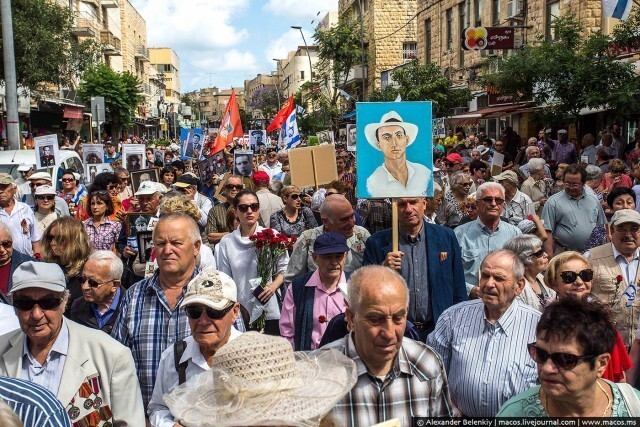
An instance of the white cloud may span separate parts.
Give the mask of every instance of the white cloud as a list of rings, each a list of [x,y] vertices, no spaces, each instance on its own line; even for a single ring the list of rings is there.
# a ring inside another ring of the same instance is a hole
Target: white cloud
[[[313,0],[309,1],[291,0],[269,0],[263,9],[275,15],[301,19],[314,19],[320,10],[320,19],[328,11],[337,11],[338,7],[338,0]]]
[[[265,51],[265,57],[270,63],[274,64],[273,67],[276,68],[273,59],[282,59],[286,58],[289,52],[295,50],[299,46],[303,46],[304,44],[303,40],[300,34],[299,30],[290,29],[278,38],[274,40],[270,43]],[[313,44],[312,34],[303,28],[303,33],[308,44]]]
[[[221,73],[226,72],[233,71],[252,72],[258,70],[258,66],[257,61],[253,53],[249,52],[243,52],[233,49],[232,49],[218,55],[206,57],[200,57],[191,61],[192,65],[198,69],[206,69]]]

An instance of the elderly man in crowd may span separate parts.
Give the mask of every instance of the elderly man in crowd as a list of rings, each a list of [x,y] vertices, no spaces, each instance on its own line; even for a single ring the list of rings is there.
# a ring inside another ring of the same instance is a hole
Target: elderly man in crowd
[[[36,223],[33,210],[26,204],[15,200],[16,187],[13,179],[11,175],[4,173],[0,173],[0,222],[4,223],[8,226],[12,236],[13,245],[13,249],[27,255],[40,254],[40,247],[41,233]]]
[[[69,318],[85,326],[103,331],[110,334],[118,314],[122,298],[121,281],[123,270],[123,264],[119,257],[111,251],[102,250],[93,252],[88,258],[78,279],[81,285],[83,296],[72,303]]]
[[[442,314],[427,342],[442,358],[450,383],[453,402],[465,417],[494,417],[503,403],[510,398],[537,384],[537,367],[527,352],[527,344],[536,341],[535,329],[541,314],[537,310],[517,300],[525,285],[525,269],[523,263],[515,253],[505,250],[496,250],[485,257],[480,267],[480,299],[466,302],[451,307]]]
[[[452,305],[467,300],[467,294],[461,256],[461,250],[453,230],[427,222],[424,215],[428,202],[423,198],[402,198],[397,200],[398,207],[399,241],[398,251],[392,251],[392,230],[388,229],[375,234],[367,240],[364,256],[364,265],[375,264],[386,266],[397,271],[405,280],[408,285],[411,303],[409,307],[408,318],[420,333],[423,341],[433,329],[436,321],[443,311]]]
[[[552,159],[556,161],[557,164],[562,163],[573,164],[578,161],[576,146],[568,139],[568,131],[565,129],[559,129],[557,133],[558,140],[552,143],[550,142]]]
[[[253,174],[254,187],[260,206],[260,216],[265,224],[269,224],[271,215],[276,212],[282,209],[284,205],[282,198],[272,193],[269,189],[269,183],[271,179],[267,173],[263,171],[258,171]]]
[[[343,271],[346,255],[349,251],[345,237],[341,233],[327,232],[315,238],[312,256],[314,261],[318,266],[317,270],[295,277],[287,290],[283,305],[279,324],[281,336],[288,339],[296,351],[305,350],[314,350],[318,347],[330,320],[344,312],[346,307],[344,297],[338,285],[342,283],[346,284],[347,276]]]
[[[200,213],[200,219],[197,224],[204,229],[207,223],[208,214],[212,207],[212,201],[197,191],[198,178],[193,173],[185,173],[180,176],[174,186],[175,189],[187,195],[199,209]]]
[[[380,266],[365,266],[353,273],[348,284],[348,306],[346,312],[348,324],[351,331],[349,335],[324,347],[338,350],[356,362],[358,377],[356,385],[334,408],[328,416],[341,426],[368,426],[396,418],[404,425],[410,425],[413,417],[452,417],[452,409],[447,378],[442,362],[437,353],[423,343],[403,337],[407,320],[410,300],[407,285],[400,275],[390,269]]]
[[[510,170],[505,171],[498,175],[493,177],[495,181],[500,183],[505,189],[505,203],[502,217],[508,220],[515,225],[524,219],[527,219],[529,215],[535,213],[533,203],[529,196],[518,190],[519,181],[516,172]]]
[[[616,327],[627,347],[631,346],[636,333],[638,320],[640,313],[640,297],[637,293],[638,277],[640,262],[640,213],[630,209],[623,209],[615,212],[609,224],[612,242],[592,248],[584,254],[591,262],[594,275],[591,292],[601,301],[610,306],[615,321]]]
[[[291,282],[294,277],[317,269],[317,265],[311,256],[314,240],[324,232],[336,232],[344,235],[350,248],[344,266],[344,271],[349,273],[354,271],[362,265],[365,244],[370,234],[365,228],[355,225],[354,211],[350,203],[344,196],[336,194],[327,196],[320,207],[320,214],[323,225],[303,232],[295,244],[290,259],[287,271],[284,278],[286,282]]]
[[[546,169],[547,168],[545,160],[540,158],[533,158],[527,162],[528,176],[522,184],[520,191],[529,197],[533,203],[534,210],[539,216],[547,199],[547,195],[550,190],[549,185],[545,179]]]
[[[23,263],[29,261],[35,261],[35,259],[26,254],[22,253],[17,250],[14,250],[12,236],[9,227],[4,223],[0,221],[0,302],[10,304],[11,300],[12,276],[17,267]]]
[[[537,145],[537,138],[533,137],[529,139],[529,146],[525,149],[526,159],[526,163],[518,168],[519,172],[525,179],[528,178],[531,172],[528,162],[533,159],[541,158],[541,153],[540,149]],[[551,172],[548,166],[544,163],[544,177],[551,179]],[[536,145],[531,145],[533,143]]]
[[[175,342],[191,335],[187,317],[184,311],[179,309],[189,282],[198,272],[195,263],[200,250],[201,240],[198,226],[192,218],[182,213],[173,213],[161,218],[154,228],[152,238],[158,267],[152,276],[137,283],[128,289],[121,304],[119,315],[111,335],[132,350],[141,387],[143,400],[146,407],[151,397],[161,354],[164,350]]]
[[[454,231],[462,250],[462,260],[465,273],[465,281],[470,298],[479,298],[478,275],[480,263],[489,252],[501,248],[507,241],[522,233],[517,227],[501,220],[505,198],[505,190],[499,183],[489,182],[481,185],[476,192],[479,215],[476,220],[457,227]]]
[[[586,243],[596,225],[605,224],[606,218],[600,203],[595,196],[588,194],[585,189],[586,173],[583,168],[577,165],[570,165],[565,169],[563,177],[564,190],[551,196],[544,205],[542,219],[550,237],[544,243],[545,252],[550,255],[559,253],[569,250],[584,252]]]
[[[133,360],[130,351],[104,333],[87,328],[63,317],[64,308],[69,298],[64,273],[57,264],[25,262],[14,272],[13,304],[19,319],[21,329],[0,337],[0,375],[26,379],[42,386],[52,392],[64,406],[72,422],[78,425],[96,425],[101,422],[116,426],[144,426],[144,413]]]
[[[191,335],[169,347],[161,355],[158,373],[148,411],[151,427],[173,427],[178,423],[164,403],[163,396],[189,379],[210,369],[216,352],[229,341],[238,337],[241,333],[232,326],[239,314],[240,305],[237,301],[237,288],[233,279],[226,274],[213,269],[207,269],[202,271],[189,283],[181,305],[184,309],[189,320]]]
[[[263,163],[258,166],[258,170],[264,172],[269,176],[269,180],[273,179],[275,175],[279,174],[282,170],[283,163],[279,162],[280,153],[277,152],[275,148],[269,148],[267,154],[267,160]],[[283,153],[286,154],[286,151]],[[255,173],[259,171],[255,171]]]

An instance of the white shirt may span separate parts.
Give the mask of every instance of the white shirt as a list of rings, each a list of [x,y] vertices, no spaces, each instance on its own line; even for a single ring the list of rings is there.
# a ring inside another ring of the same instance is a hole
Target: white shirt
[[[258,170],[266,172],[269,176],[270,180],[272,180],[273,179],[275,175],[277,175],[282,172],[282,165],[278,160],[275,165],[271,166],[266,162],[258,166]]]
[[[6,334],[15,330],[20,329],[20,326],[18,318],[15,313],[13,306],[4,303],[0,303],[0,336]]]
[[[272,193],[268,189],[264,189],[256,192],[260,206],[260,214],[263,221],[265,225],[270,226],[270,218],[272,214],[280,210],[284,207],[284,203],[280,197]]]
[[[35,383],[43,387],[57,395],[61,382],[69,346],[69,333],[67,323],[63,321],[61,329],[46,358],[45,362],[41,365],[33,356],[29,351],[27,343],[28,339],[25,338],[23,344],[23,353],[21,378]]]
[[[33,254],[32,243],[40,241],[42,236],[40,231],[37,225],[33,211],[27,204],[20,202],[15,202],[15,205],[9,216],[4,209],[0,207],[0,221],[4,222],[10,229],[13,241],[13,249],[28,255]],[[24,230],[22,225],[24,220]]]
[[[208,215],[213,205],[211,199],[205,196],[200,193],[196,193],[193,200],[200,212],[200,221],[198,221],[199,226],[203,227],[206,226],[207,222]]]
[[[407,184],[404,185],[391,175],[384,164],[378,167],[367,179],[367,190],[370,196],[374,198],[399,197],[425,197],[427,194],[427,189],[431,176],[431,171],[423,165],[406,161],[408,172],[408,177]]]
[[[162,354],[159,364],[158,371],[151,399],[149,403],[147,412],[150,420],[151,426],[156,427],[172,427],[178,420],[174,419],[169,409],[164,402],[163,396],[171,391],[178,386],[179,380],[178,373],[175,368],[174,355],[174,346],[170,345]],[[186,376],[187,381],[197,375],[211,370],[200,350],[199,346],[193,337],[190,336],[185,338],[186,348],[180,360],[180,363],[187,361]],[[242,334],[232,326],[230,331],[229,342]]]

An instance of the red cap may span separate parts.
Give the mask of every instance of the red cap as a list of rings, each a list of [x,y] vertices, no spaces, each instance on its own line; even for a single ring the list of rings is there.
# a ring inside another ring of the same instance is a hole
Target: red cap
[[[446,160],[452,163],[457,163],[462,164],[463,162],[462,157],[457,153],[452,153],[447,156],[446,155]]]
[[[266,172],[262,171],[258,171],[253,173],[253,180],[254,184],[258,185],[263,184],[268,184],[270,180],[269,176]]]

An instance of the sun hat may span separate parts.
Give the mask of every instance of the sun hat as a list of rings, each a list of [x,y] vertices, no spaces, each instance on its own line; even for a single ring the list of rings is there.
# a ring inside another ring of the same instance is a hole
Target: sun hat
[[[616,211],[613,215],[609,224],[614,226],[625,223],[634,223],[640,226],[640,213],[634,210],[630,209],[623,209]]]
[[[489,152],[489,148],[483,145],[479,145],[474,149],[479,151],[481,155],[484,155],[488,153]]]
[[[35,192],[35,196],[42,195],[56,195],[56,189],[51,186],[47,185],[43,185],[38,187],[37,187]]]
[[[494,181],[508,181],[512,183],[517,185],[519,182],[517,174],[513,171],[507,170],[493,177]]]
[[[403,128],[408,138],[407,147],[414,143],[418,133],[418,128],[415,124],[404,122],[399,114],[394,111],[390,111],[382,116],[379,123],[370,123],[365,126],[365,136],[370,145],[380,152],[380,148],[376,136],[376,132],[380,127],[389,126],[399,126]]]
[[[138,190],[135,194],[135,196],[147,195],[151,195],[157,192],[163,194],[167,192],[166,186],[162,184],[151,181],[143,181],[138,188]]]
[[[52,182],[52,179],[50,174],[46,172],[36,172],[29,177],[28,180],[45,180],[51,182]]]
[[[6,185],[7,184],[12,184],[15,182],[13,178],[10,174],[6,173],[0,173],[0,184]]]
[[[33,169],[33,165],[24,163],[22,163],[18,166],[17,170],[20,172],[26,172],[32,169]]]
[[[185,425],[214,426],[296,425],[301,426],[317,426],[324,415],[355,385],[357,377],[355,363],[349,358],[334,349],[322,349],[311,352],[294,352],[291,345],[285,338],[266,335],[255,332],[246,332],[223,346],[216,353],[211,370],[192,378],[163,397],[173,416]]]
[[[63,292],[67,289],[66,280],[63,272],[58,264],[42,262],[27,261],[19,265],[14,272],[12,276],[13,281],[13,285],[10,291],[12,293],[23,289],[32,288],[40,288],[56,292]]]
[[[314,242],[313,247],[314,253],[319,255],[339,253],[345,253],[350,251],[349,247],[347,246],[346,239],[343,234],[334,232],[326,232],[317,237]]]
[[[221,310],[233,303],[237,302],[237,286],[233,279],[224,273],[212,268],[208,268],[203,270],[188,283],[186,292],[183,300],[181,304],[182,307],[193,304],[203,305],[217,310]]]

